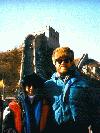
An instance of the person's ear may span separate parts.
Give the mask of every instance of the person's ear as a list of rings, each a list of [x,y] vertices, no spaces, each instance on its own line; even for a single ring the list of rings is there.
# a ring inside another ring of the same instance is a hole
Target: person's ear
[[[52,61],[54,66],[56,63],[54,56],[53,58],[52,56]]]
[[[53,65],[57,64],[56,63],[55,59],[54,61],[53,59]]]

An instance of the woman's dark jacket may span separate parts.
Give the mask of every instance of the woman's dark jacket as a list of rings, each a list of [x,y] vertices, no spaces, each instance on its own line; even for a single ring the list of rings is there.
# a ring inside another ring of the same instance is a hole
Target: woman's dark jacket
[[[21,90],[20,95],[20,96],[18,100],[18,104],[20,105],[21,113],[18,114],[21,114],[21,119],[19,120],[18,118],[19,124],[20,125],[14,124],[16,123],[15,119],[15,115],[17,115],[18,111],[18,109],[16,110],[15,108],[16,113],[15,114],[14,116],[14,111],[9,108],[7,109],[11,111],[8,113],[3,121],[3,133],[7,133],[7,131],[12,129],[13,131],[13,128],[16,132],[17,133],[35,133],[33,132],[37,133],[41,132],[42,133],[46,133],[49,128],[51,122],[50,118],[51,119],[50,115],[51,115],[50,107],[48,102],[43,96],[37,95],[34,97],[34,100],[32,104],[30,104],[30,101],[27,95],[24,95],[24,94]],[[10,124],[9,122],[10,120]],[[18,126],[15,126],[16,125]]]

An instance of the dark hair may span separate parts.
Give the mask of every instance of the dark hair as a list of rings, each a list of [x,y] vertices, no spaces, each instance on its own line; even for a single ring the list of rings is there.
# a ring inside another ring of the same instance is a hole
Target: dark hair
[[[30,85],[35,86],[33,87],[37,89],[38,88],[43,88],[45,80],[39,76],[35,73],[34,73],[31,75],[24,76],[23,80],[22,81],[22,85],[23,87],[28,86],[32,86]]]

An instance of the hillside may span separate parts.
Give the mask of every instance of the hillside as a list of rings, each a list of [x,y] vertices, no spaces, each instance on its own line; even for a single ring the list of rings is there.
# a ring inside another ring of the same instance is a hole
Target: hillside
[[[20,74],[19,75],[20,71],[21,59],[22,52],[21,48],[19,49],[16,48],[10,51],[4,52],[2,52],[0,54],[0,80],[3,79],[4,87],[4,91],[7,93],[5,94],[9,93],[13,93],[18,87],[19,76]],[[2,85],[0,88],[0,92],[2,93]]]

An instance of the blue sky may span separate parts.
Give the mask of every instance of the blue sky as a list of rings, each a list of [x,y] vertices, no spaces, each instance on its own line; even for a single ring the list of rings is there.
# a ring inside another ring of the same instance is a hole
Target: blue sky
[[[68,46],[75,51],[75,58],[81,57],[84,53],[88,53],[89,57],[95,59],[100,62],[100,9],[100,0],[0,0],[0,51],[4,51],[12,49],[18,46],[22,43],[23,43],[25,37],[29,34],[33,34],[34,32],[43,31],[45,30],[46,26],[50,26],[54,28],[55,30],[59,32],[60,36],[60,42],[61,46]]]

